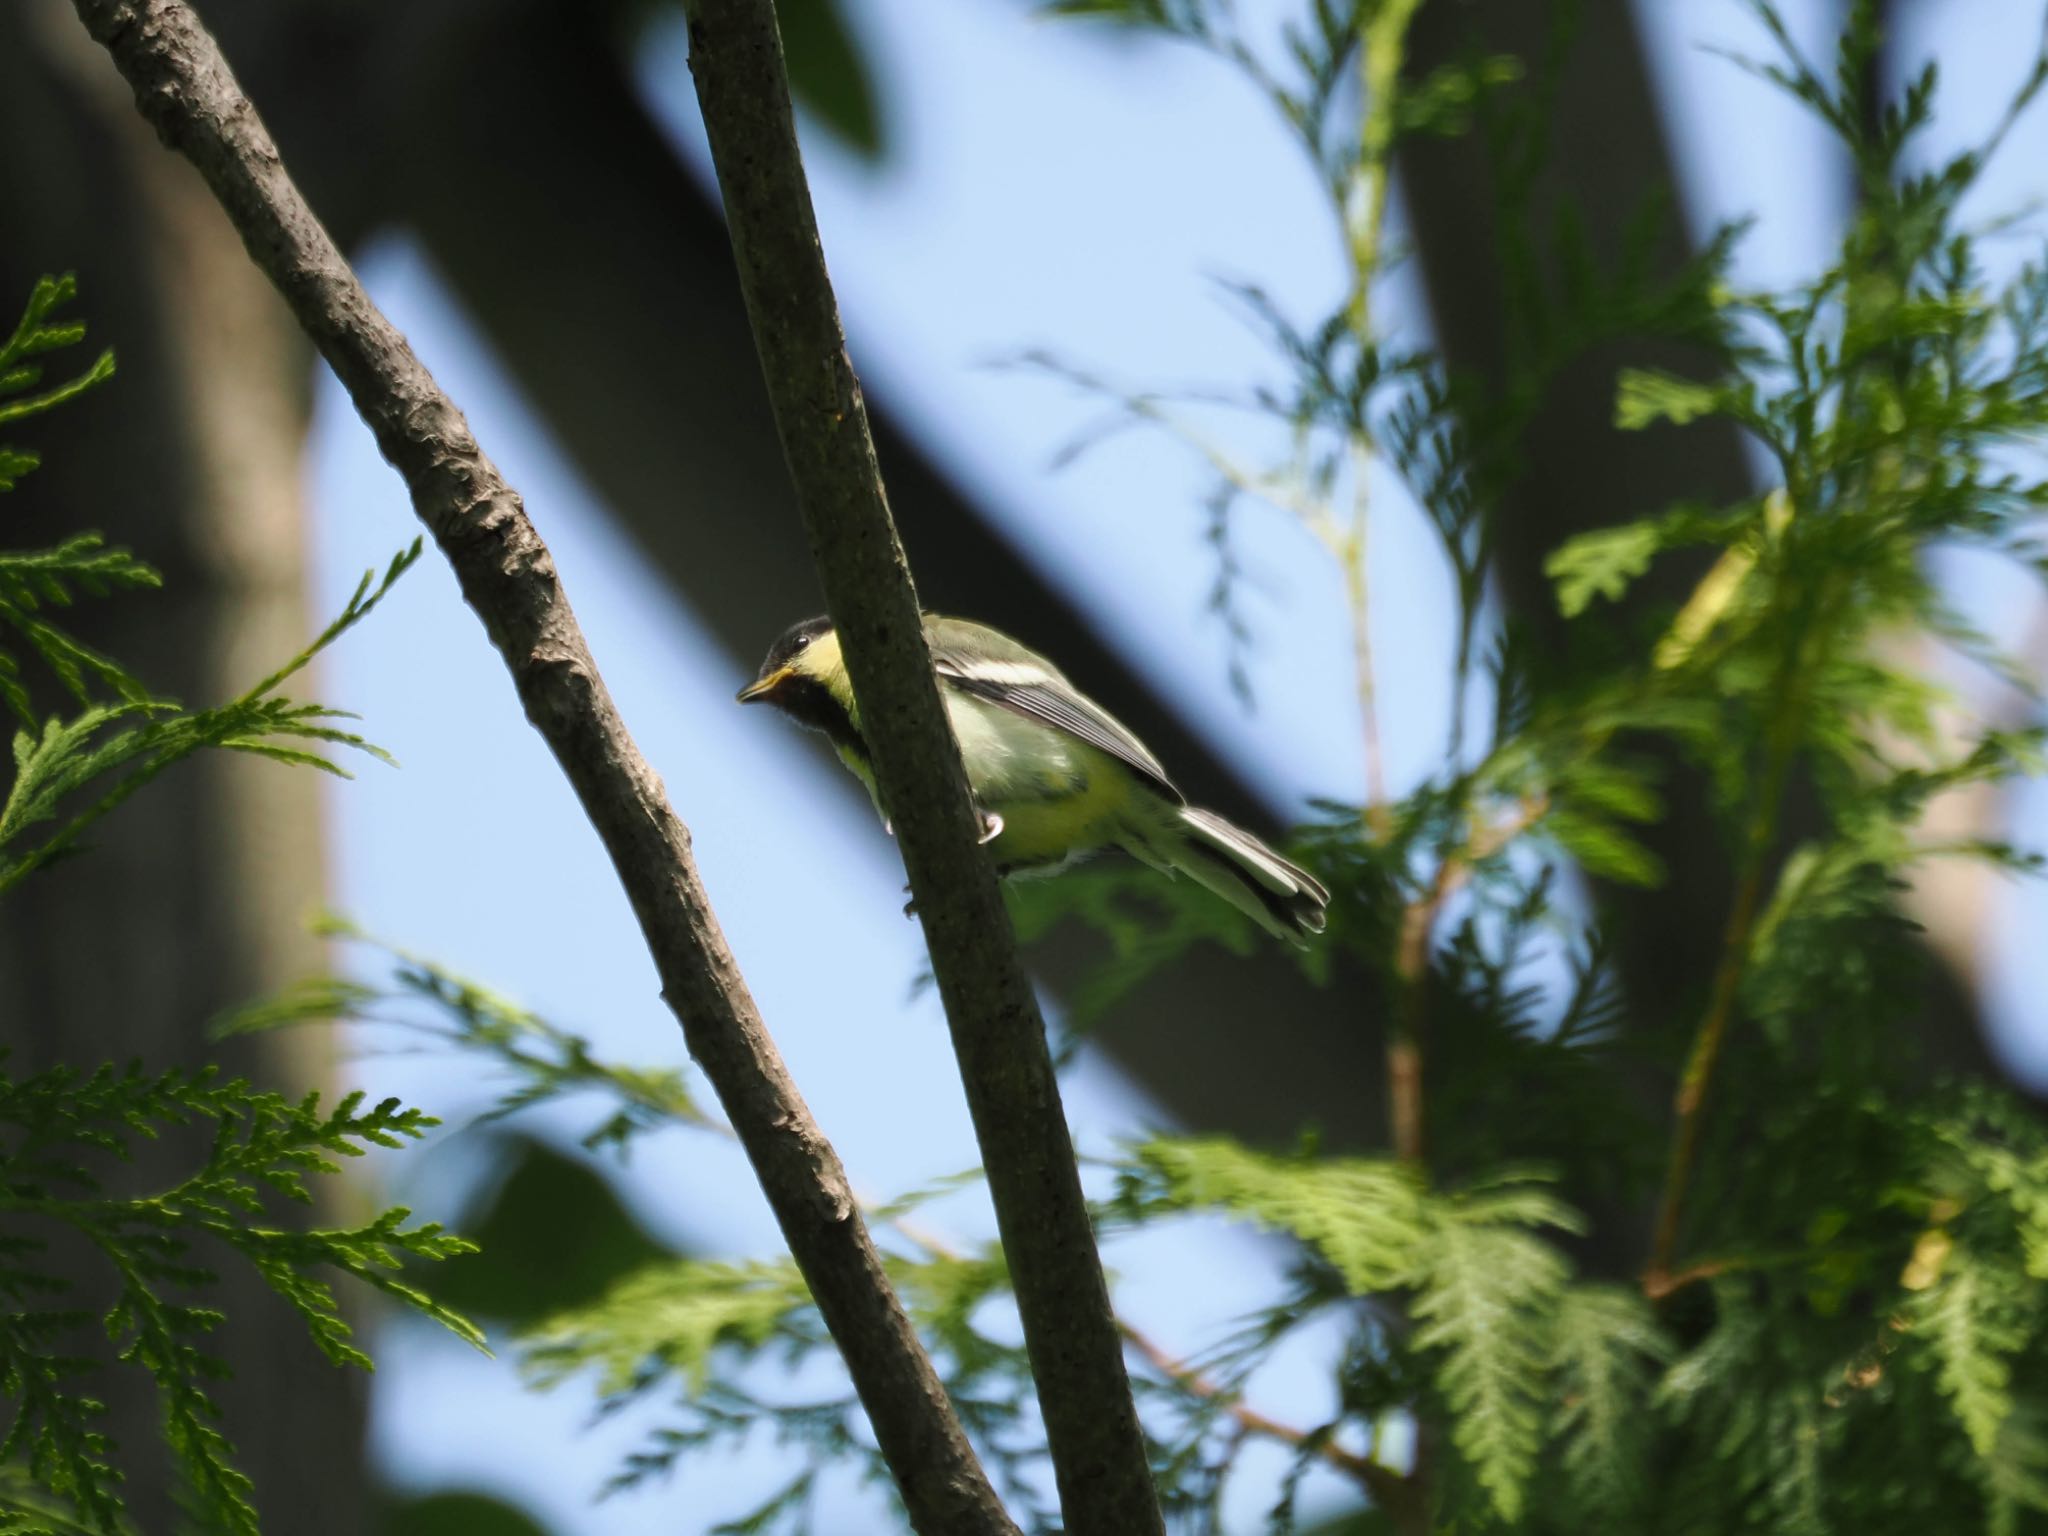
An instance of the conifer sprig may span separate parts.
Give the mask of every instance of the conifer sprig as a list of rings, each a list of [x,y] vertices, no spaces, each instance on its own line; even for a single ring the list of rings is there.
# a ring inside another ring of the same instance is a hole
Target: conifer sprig
[[[158,586],[158,574],[122,550],[107,548],[97,535],[81,532],[48,551],[0,551],[0,623],[13,630],[80,704],[90,704],[92,687],[104,688],[126,703],[143,704],[150,695],[124,669],[48,621],[43,610],[70,605],[81,594],[99,597],[116,590]],[[44,378],[43,356],[76,345],[86,335],[83,322],[55,319],[56,312],[76,297],[77,281],[70,274],[39,280],[12,335],[0,347],[0,426],[38,415],[75,398],[114,375],[114,353],[105,350],[86,370],[50,389],[28,395]],[[22,726],[36,730],[42,723],[32,709],[18,654],[0,644],[0,697]],[[34,451],[0,444],[0,492],[9,491],[42,461]]]
[[[77,296],[77,282],[72,274],[62,276],[39,279],[12,334],[0,346],[0,427],[42,413],[69,401],[114,375],[115,365],[112,350],[104,351],[80,373],[45,389],[43,355],[76,345],[87,333],[81,321],[55,319],[56,312]],[[0,491],[12,490],[21,477],[39,466],[40,458],[33,451],[0,444]]]
[[[224,1254],[246,1261],[301,1317],[314,1340],[335,1363],[369,1367],[322,1272],[353,1276],[482,1348],[478,1329],[395,1274],[403,1255],[435,1260],[473,1251],[473,1245],[395,1208],[355,1227],[302,1230],[275,1225],[267,1215],[274,1198],[309,1204],[308,1176],[338,1171],[337,1159],[414,1141],[438,1122],[418,1111],[351,1093],[328,1110],[316,1094],[294,1101],[207,1069],[156,1073],[108,1067],[86,1075],[64,1066],[25,1076],[0,1075],[0,1221],[9,1235],[0,1250],[0,1290],[10,1305],[0,1333],[0,1389],[13,1405],[0,1456],[20,1457],[39,1484],[69,1501],[92,1530],[110,1533],[120,1528],[118,1448],[95,1426],[99,1405],[78,1394],[73,1379],[92,1362],[89,1340],[96,1322],[122,1362],[152,1376],[162,1404],[166,1438],[204,1510],[222,1529],[254,1536],[257,1527],[250,1483],[233,1465],[231,1441],[211,1392],[225,1370],[204,1342],[221,1318],[200,1299]],[[75,1232],[95,1249],[116,1279],[116,1300],[97,1318],[69,1301],[70,1288],[39,1268],[51,1226]],[[182,1179],[145,1194],[115,1193],[133,1178],[113,1171],[193,1127],[211,1140],[198,1165]]]
[[[246,1262],[296,1313],[331,1362],[368,1368],[327,1276],[345,1274],[483,1347],[477,1328],[395,1272],[403,1261],[466,1254],[473,1245],[394,1207],[357,1226],[300,1230],[275,1221],[277,1202],[312,1203],[309,1180],[374,1147],[399,1148],[437,1123],[420,1111],[350,1093],[330,1109],[313,1093],[295,1101],[208,1068],[149,1072],[138,1064],[16,1074],[0,1051],[0,1492],[0,1531],[123,1533],[122,1460],[140,1449],[115,1445],[81,1377],[113,1365],[148,1374],[161,1404],[162,1433],[185,1483],[195,1518],[231,1536],[258,1536],[253,1486],[238,1468],[214,1392],[227,1369],[207,1343],[223,1316],[206,1301],[220,1263]],[[159,586],[154,571],[84,533],[44,551],[0,551],[0,618],[58,686],[69,710],[44,714],[22,657],[0,647],[0,697],[15,719],[12,778],[0,803],[0,895],[76,845],[90,826],[178,761],[212,747],[343,773],[319,748],[379,749],[333,723],[342,713],[278,696],[278,687],[373,610],[419,553],[418,544],[363,581],[334,623],[283,667],[225,706],[191,712],[157,695],[123,665],[70,636],[48,616],[78,599]],[[40,282],[18,327],[0,349],[0,425],[65,404],[113,373],[111,352],[70,380],[42,389],[42,358],[82,339],[83,325],[54,318],[77,288],[69,277]],[[96,1255],[111,1276],[112,1303],[87,1309],[47,1259],[58,1235]],[[141,1163],[192,1162],[186,1176],[137,1193]],[[40,462],[26,450],[0,448],[0,491]]]
[[[194,711],[156,693],[137,674],[66,632],[48,616],[79,599],[160,586],[159,574],[126,551],[109,547],[95,534],[81,532],[46,550],[0,552],[0,626],[13,630],[76,708],[69,713],[43,711],[20,655],[0,644],[0,699],[17,722],[11,743],[13,774],[0,805],[0,895],[75,848],[88,829],[169,767],[205,749],[238,751],[348,777],[347,770],[324,749],[359,751],[390,762],[383,750],[335,722],[353,717],[346,712],[282,697],[279,688],[374,610],[422,551],[420,540],[395,556],[382,573],[367,572],[337,618],[283,666],[228,703]],[[0,425],[51,410],[113,376],[112,352],[63,384],[8,402],[5,398],[41,383],[44,356],[80,342],[85,325],[53,317],[78,291],[69,275],[40,280],[14,333],[0,349]],[[40,460],[25,450],[0,448],[0,490],[8,490]]]
[[[78,661],[91,653],[67,640],[60,649],[44,649],[45,660],[78,692],[89,698],[88,678],[110,685],[121,702],[87,704],[74,715],[33,718],[13,735],[14,777],[0,806],[0,895],[74,848],[89,829],[149,782],[185,758],[210,748],[245,753],[348,778],[350,771],[321,748],[342,748],[391,762],[390,755],[361,735],[332,722],[355,718],[349,712],[281,697],[275,690],[374,610],[422,551],[418,540],[394,557],[382,574],[367,571],[341,613],[313,641],[270,676],[227,704],[192,712],[150,692],[142,682],[106,658]],[[26,835],[51,823],[57,826],[36,839]]]
[[[214,1032],[222,1037],[306,1024],[349,1022],[395,1027],[481,1058],[503,1073],[507,1086],[498,1103],[480,1118],[495,1121],[551,1100],[596,1095],[614,1105],[583,1139],[585,1148],[626,1150],[636,1135],[666,1127],[726,1128],[703,1110],[683,1070],[631,1067],[599,1059],[586,1040],[483,985],[403,949],[375,940],[347,920],[329,915],[318,923],[317,932],[374,949],[393,964],[388,986],[328,976],[315,978],[216,1020]]]

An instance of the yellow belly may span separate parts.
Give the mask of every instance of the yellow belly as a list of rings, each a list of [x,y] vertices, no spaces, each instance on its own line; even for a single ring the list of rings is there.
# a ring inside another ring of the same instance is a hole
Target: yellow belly
[[[1049,871],[1072,859],[1127,841],[1146,821],[1130,771],[1108,754],[1073,737],[986,702],[948,690],[946,701],[974,794],[983,811],[1002,818],[1002,831],[987,845],[990,858],[1004,872]],[[841,759],[863,782],[886,820],[871,767],[857,752],[840,748]],[[1137,831],[1138,844],[1148,840]]]
[[[984,809],[1002,817],[1004,830],[989,844],[989,852],[999,867],[1021,870],[1035,866],[1052,867],[1115,842],[1130,796],[1128,776],[1099,753],[1083,748],[1082,755],[1099,760],[1077,764],[1087,776],[1084,788],[1055,797],[1033,796],[1003,797],[999,791],[984,799]]]

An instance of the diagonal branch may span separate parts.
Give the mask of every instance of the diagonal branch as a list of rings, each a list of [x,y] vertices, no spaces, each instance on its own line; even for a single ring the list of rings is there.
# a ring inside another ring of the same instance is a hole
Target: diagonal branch
[[[690,59],[758,351],[817,568],[845,651],[876,772],[904,856],[976,1128],[1035,1377],[1067,1529],[1077,1536],[1139,1536],[1162,1529],[1143,1441],[1037,1003],[990,865],[977,847],[978,821],[939,697],[908,568],[885,498],[858,384],[848,359],[798,147],[772,0],[689,0]]]
[[[629,735],[600,677],[547,551],[514,492],[477,446],[462,416],[373,303],[286,173],[272,140],[208,34],[183,0],[73,0],[86,28],[110,53],[158,136],[197,166],[249,249],[350,394],[510,670],[527,716],[552,750],[613,861],[694,1057],[715,1086],[848,1367],[917,1531],[1016,1536],[900,1303],[889,1286],[842,1167],[790,1080],[721,934],[692,860],[688,834]]]

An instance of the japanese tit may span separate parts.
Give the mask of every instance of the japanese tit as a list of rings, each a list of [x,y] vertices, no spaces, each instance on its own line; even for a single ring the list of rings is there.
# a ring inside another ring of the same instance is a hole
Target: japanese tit
[[[996,630],[976,623],[928,615],[923,622],[941,690],[983,822],[985,842],[1003,877],[1052,872],[1091,854],[1119,848],[1165,874],[1185,873],[1279,937],[1299,944],[1324,929],[1328,892],[1314,877],[1214,813],[1189,806],[1156,759],[1130,731],[1077,689],[1052,663]],[[848,672],[830,619],[816,618],[795,625],[773,643],[756,679],[738,693],[739,702],[769,702],[797,721],[825,734],[847,767],[864,783],[886,821]]]

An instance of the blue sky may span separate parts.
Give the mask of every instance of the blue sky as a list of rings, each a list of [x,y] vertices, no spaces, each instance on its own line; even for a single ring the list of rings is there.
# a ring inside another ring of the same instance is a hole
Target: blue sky
[[[1252,720],[1227,687],[1223,634],[1203,610],[1214,567],[1200,537],[1201,475],[1178,448],[1132,434],[1057,472],[1053,456],[1096,409],[1061,385],[989,363],[1040,346],[1134,384],[1239,382],[1268,368],[1256,341],[1216,298],[1215,276],[1256,278],[1297,313],[1314,314],[1341,282],[1337,250],[1312,182],[1268,111],[1234,74],[1191,50],[1032,20],[1020,0],[864,0],[853,12],[890,100],[901,153],[879,172],[811,135],[811,166],[824,240],[862,376],[1231,759],[1285,808],[1312,794],[1359,797],[1363,763],[1338,582],[1309,538],[1280,521],[1245,530],[1257,572]],[[746,664],[722,653],[619,538],[413,248],[390,241],[368,256],[364,275],[524,495],[552,549],[618,703],[688,823],[721,921],[797,1078],[861,1187],[884,1195],[976,1162],[936,1004],[910,996],[922,949],[903,917],[894,848],[819,777],[838,770],[781,722],[730,704]],[[358,710],[405,767],[368,770],[330,796],[336,906],[371,929],[508,991],[632,1062],[680,1062],[683,1046],[607,864],[444,568],[430,557],[326,663],[321,696]],[[379,1351],[375,1451],[396,1479],[420,1489],[462,1482],[512,1493],[568,1535],[701,1531],[760,1493],[766,1450],[697,1467],[666,1487],[592,1507],[588,1498],[632,1436],[631,1423],[585,1433],[586,1397],[524,1393],[511,1367],[409,1331]],[[1795,278],[1826,251],[1841,190],[1812,125],[1773,91],[1699,49],[1703,41],[1758,49],[1756,30],[1735,0],[1644,0],[1653,59],[1687,157],[1684,202],[1695,223],[1757,212],[1741,272],[1757,282]],[[1438,759],[1445,723],[1451,590],[1418,517],[1389,486],[1376,498],[1374,620],[1392,784],[1410,785]],[[414,535],[403,492],[324,373],[310,467],[322,607]],[[1113,1254],[1127,1311],[1174,1349],[1190,1349],[1261,1296],[1273,1258],[1255,1242],[1206,1226]],[[644,1149],[622,1188],[655,1229],[723,1252],[774,1253],[776,1232],[742,1162],[723,1144],[683,1137]],[[1943,129],[1974,133],[2034,44],[2033,7],[1960,0],[1904,9],[1951,68]],[[489,1098],[466,1062],[377,1055],[354,1070],[457,1123]],[[1069,1110],[1085,1145],[1157,1122],[1157,1112],[1106,1062],[1085,1054],[1069,1086]],[[2048,1072],[2048,1048],[2017,939],[2045,916],[2032,896],[2000,914],[2002,1016],[2013,1050]],[[686,155],[701,158],[679,28],[656,33],[643,60],[642,87]],[[441,1157],[386,1165],[402,1195],[439,1213],[490,1171],[456,1145]],[[1261,1406],[1306,1423],[1322,1408],[1310,1344],[1263,1383]],[[2042,156],[2014,153],[1992,189],[2002,206],[2040,195]],[[1397,276],[1384,302],[1411,335],[1421,328],[1412,292]],[[986,1210],[963,1199],[942,1218],[966,1236],[990,1231]],[[2012,593],[1970,568],[1962,590],[2006,612]],[[1256,1475],[1235,1500],[1245,1518],[1262,1507]],[[788,935],[795,907],[807,912],[801,955]]]

